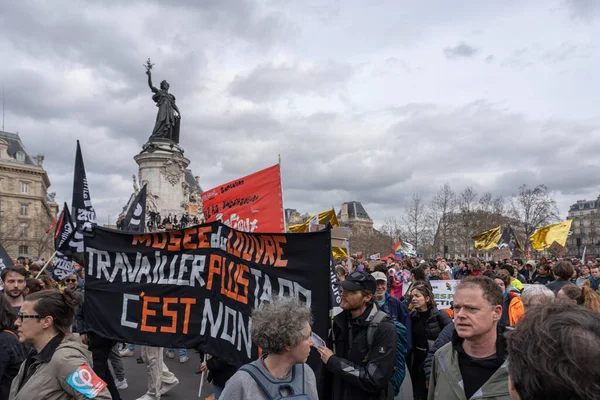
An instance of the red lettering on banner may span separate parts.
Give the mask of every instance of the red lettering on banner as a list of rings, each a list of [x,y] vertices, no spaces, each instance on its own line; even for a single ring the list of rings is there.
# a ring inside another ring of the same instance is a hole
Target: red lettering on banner
[[[163,232],[159,233],[153,233],[153,238],[154,238],[152,246],[154,248],[160,249],[164,249],[167,243],[167,234]],[[159,240],[159,235],[160,237],[163,240]]]
[[[160,328],[160,332],[171,333],[176,333],[177,323],[176,324],[177,318],[177,311],[172,311],[168,309],[168,304],[174,304],[178,303],[178,298],[164,298],[163,303],[163,315],[171,318],[172,322],[171,326],[167,327],[161,326]]]
[[[282,243],[286,243],[287,241],[285,236],[273,236],[273,239],[275,243],[276,253],[277,257],[274,266],[277,267],[285,267],[287,266],[288,260],[283,260],[282,257],[284,252],[281,246]]]
[[[183,329],[183,333],[186,334],[188,333],[189,320],[190,316],[191,306],[192,304],[196,304],[196,299],[194,298],[181,298],[181,303],[186,304],[184,319]]]
[[[160,298],[151,296],[143,296],[142,320],[140,331],[155,333],[158,329],[156,327],[147,325],[147,320],[148,316],[155,316],[157,311],[148,309],[148,303],[156,303],[160,302]]]
[[[181,239],[178,235],[182,232],[178,231],[170,231],[169,234],[170,239],[169,242],[168,250],[171,251],[180,251],[181,247]]]
[[[207,227],[199,227],[198,230],[198,248],[209,248],[210,244],[206,235],[210,233],[211,233],[211,227],[209,226]]]
[[[182,242],[183,248],[192,250],[197,248],[197,244],[191,242],[192,236],[190,236],[197,233],[197,228],[189,228],[184,230],[184,234]]]
[[[151,236],[150,234],[144,234],[140,235],[134,235],[133,238],[132,245],[142,244],[147,246],[151,246],[152,241]]]

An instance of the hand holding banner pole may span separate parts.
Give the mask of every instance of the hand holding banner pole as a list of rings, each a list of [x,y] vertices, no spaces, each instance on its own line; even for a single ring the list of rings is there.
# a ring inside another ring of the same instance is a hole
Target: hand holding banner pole
[[[205,369],[202,371],[200,384],[199,388],[198,397],[201,397],[202,391],[207,369]],[[207,353],[204,353],[203,362],[203,364],[206,363],[207,359]]]
[[[45,270],[54,257],[57,253],[57,251],[55,251],[48,260],[43,267],[36,276],[35,279],[38,279]]]

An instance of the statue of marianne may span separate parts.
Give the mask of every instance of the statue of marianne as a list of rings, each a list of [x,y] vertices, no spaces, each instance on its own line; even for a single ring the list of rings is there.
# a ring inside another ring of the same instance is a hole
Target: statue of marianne
[[[153,93],[152,99],[156,102],[158,109],[155,125],[149,141],[156,139],[167,139],[179,144],[179,135],[181,114],[176,104],[175,96],[168,92],[170,85],[165,79],[160,84],[160,90],[153,86],[151,78],[151,71],[153,64],[150,63],[150,58],[145,65],[148,78],[148,84]]]

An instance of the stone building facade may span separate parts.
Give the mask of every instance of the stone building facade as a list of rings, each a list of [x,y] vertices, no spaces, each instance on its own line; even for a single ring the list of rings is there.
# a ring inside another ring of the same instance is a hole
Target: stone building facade
[[[47,259],[51,256],[54,250],[52,232],[46,234],[46,231],[56,219],[58,212],[58,206],[54,200],[55,194],[47,192],[51,184],[47,173],[43,167],[44,155],[33,156],[27,152],[18,134],[0,131],[0,241],[14,262],[20,256],[32,258]]]
[[[568,213],[567,219],[572,220],[571,233],[567,240],[567,247],[568,255],[581,257],[585,248],[586,256],[598,256],[600,253],[600,198],[588,201],[586,200],[580,200],[571,206]]]

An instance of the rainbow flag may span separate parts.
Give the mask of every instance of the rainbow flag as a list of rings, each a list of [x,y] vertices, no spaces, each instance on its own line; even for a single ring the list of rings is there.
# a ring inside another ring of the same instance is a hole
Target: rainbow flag
[[[398,240],[392,247],[393,252],[396,253],[400,252],[400,251],[402,247],[402,240]]]

